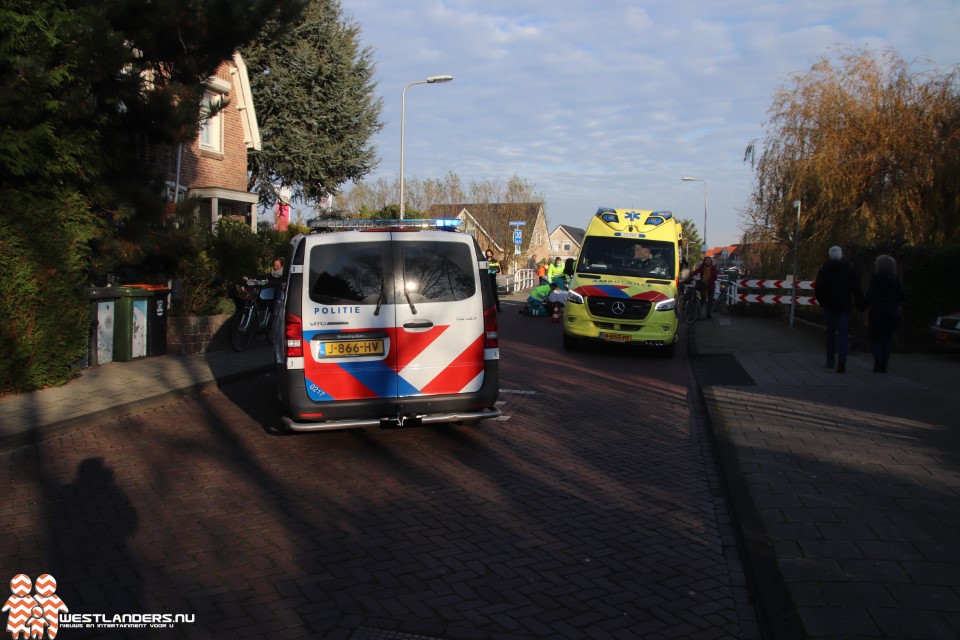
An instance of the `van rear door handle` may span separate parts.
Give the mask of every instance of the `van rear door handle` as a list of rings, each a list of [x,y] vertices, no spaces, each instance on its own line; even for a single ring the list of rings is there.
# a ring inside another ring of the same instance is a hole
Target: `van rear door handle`
[[[406,323],[403,326],[404,329],[425,329],[433,327],[434,325],[432,321],[419,321]]]

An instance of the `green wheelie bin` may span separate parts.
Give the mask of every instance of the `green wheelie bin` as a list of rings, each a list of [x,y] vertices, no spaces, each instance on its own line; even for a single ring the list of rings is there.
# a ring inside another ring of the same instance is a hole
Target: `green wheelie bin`
[[[113,357],[115,361],[129,361],[147,356],[148,338],[148,321],[149,301],[152,296],[150,291],[136,287],[120,286],[112,288],[120,295],[116,302],[114,324],[114,352]]]

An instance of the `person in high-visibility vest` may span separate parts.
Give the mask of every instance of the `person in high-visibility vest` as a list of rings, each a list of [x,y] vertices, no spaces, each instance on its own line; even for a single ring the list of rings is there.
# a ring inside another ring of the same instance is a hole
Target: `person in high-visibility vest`
[[[564,265],[561,257],[557,256],[554,262],[549,265],[548,267],[546,276],[549,283],[554,283],[556,278],[563,278],[564,274]]]
[[[546,261],[542,261],[538,266],[537,272],[538,284],[542,285],[548,283],[546,276],[547,272],[547,266]]]
[[[492,250],[488,249],[486,252],[486,256],[488,265],[487,272],[490,280],[496,306],[498,312],[501,312],[501,307],[498,290],[497,277],[502,271],[500,263],[496,259]]]
[[[520,311],[520,314],[538,316],[543,316],[547,315],[547,306],[551,292],[559,288],[556,283],[552,282],[548,285],[542,285],[532,289],[528,297],[526,307]]]

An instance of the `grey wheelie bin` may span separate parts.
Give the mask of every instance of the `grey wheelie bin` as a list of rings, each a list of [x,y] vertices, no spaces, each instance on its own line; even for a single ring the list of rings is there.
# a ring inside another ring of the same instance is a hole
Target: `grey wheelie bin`
[[[113,287],[90,287],[87,291],[87,298],[91,303],[91,316],[90,329],[88,337],[88,359],[87,366],[96,366],[111,363],[114,358],[114,331],[116,308],[116,302],[121,294]]]

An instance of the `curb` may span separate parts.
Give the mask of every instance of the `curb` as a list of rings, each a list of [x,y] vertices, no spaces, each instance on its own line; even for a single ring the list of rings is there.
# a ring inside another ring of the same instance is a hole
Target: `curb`
[[[781,572],[769,537],[750,494],[749,488],[740,471],[736,449],[731,441],[722,415],[711,395],[712,386],[702,386],[694,366],[693,373],[697,387],[697,398],[701,405],[724,496],[729,506],[732,525],[750,593],[753,598],[761,637],[770,640],[805,640],[808,636]],[[687,340],[689,358],[700,356],[696,343],[696,325],[691,325]]]
[[[109,420],[145,410],[174,400],[193,395],[251,377],[271,372],[274,364],[254,366],[243,371],[227,374],[185,387],[164,392],[76,417],[31,428],[22,432],[0,437],[0,453],[57,437],[73,431],[98,424]]]

